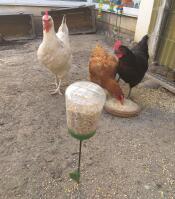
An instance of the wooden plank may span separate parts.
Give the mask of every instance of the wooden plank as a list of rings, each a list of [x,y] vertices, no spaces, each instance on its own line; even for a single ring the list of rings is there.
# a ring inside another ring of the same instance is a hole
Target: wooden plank
[[[35,37],[35,35],[33,19],[32,15],[28,14],[11,14],[6,15],[2,14],[4,15],[0,15],[0,33],[4,38],[8,40],[23,39],[30,39]]]
[[[146,78],[147,77],[153,80],[159,84],[163,87],[170,91],[171,92],[175,94],[175,83],[169,81],[165,78],[160,75],[151,73],[149,72],[147,72],[146,74]]]
[[[66,8],[57,10],[49,11],[49,15],[51,15],[54,21],[55,29],[57,31],[61,23],[63,15],[66,14],[67,24],[71,35],[72,34],[91,33],[97,32],[96,31],[96,26],[95,13],[94,6],[82,6],[84,7],[70,8]],[[44,14],[43,11],[42,14]]]

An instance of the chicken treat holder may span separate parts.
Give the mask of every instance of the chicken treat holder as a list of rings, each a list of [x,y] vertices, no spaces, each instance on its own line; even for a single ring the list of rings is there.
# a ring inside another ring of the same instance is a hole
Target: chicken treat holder
[[[123,104],[121,104],[121,102],[117,100],[109,94],[107,90],[105,90],[106,96],[106,101],[104,106],[104,110],[109,113],[113,115],[114,116],[126,118],[133,117],[138,116],[141,110],[140,106],[130,99],[125,98],[123,102]]]
[[[79,150],[79,154],[78,169],[75,171],[69,174],[72,179],[79,183],[80,177],[80,167],[81,153],[82,141],[91,138],[96,132],[98,121],[99,121],[102,110],[105,103],[106,97],[104,90],[99,86],[98,85],[91,82],[85,81],[80,81],[72,84],[67,88],[65,93],[66,101],[66,109],[67,121],[68,131],[70,135],[74,138],[78,139],[80,141]]]

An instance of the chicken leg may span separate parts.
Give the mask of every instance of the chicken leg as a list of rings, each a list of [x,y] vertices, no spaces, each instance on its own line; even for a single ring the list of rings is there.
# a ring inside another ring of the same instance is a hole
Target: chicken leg
[[[57,89],[58,86],[58,83],[59,81],[57,77],[57,75],[55,75],[55,82],[53,83],[51,83],[51,85],[55,85]]]
[[[52,95],[57,94],[57,93],[61,95],[62,95],[61,90],[60,92],[61,80],[60,78],[59,81],[57,75],[56,78],[56,83],[55,81],[56,86],[56,90],[51,92]]]
[[[132,87],[130,85],[129,88],[129,92],[127,97],[129,100],[131,93]]]
[[[118,83],[120,80],[120,75],[117,80]]]

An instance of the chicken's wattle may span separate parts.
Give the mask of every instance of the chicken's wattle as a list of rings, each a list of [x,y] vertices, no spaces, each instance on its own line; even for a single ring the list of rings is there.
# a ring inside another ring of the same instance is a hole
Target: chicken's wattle
[[[123,57],[124,55],[121,53],[117,54],[116,55],[118,59],[119,59]]]
[[[50,25],[49,21],[45,21],[43,25],[43,29],[47,32],[49,32],[49,31],[51,27],[51,23]]]

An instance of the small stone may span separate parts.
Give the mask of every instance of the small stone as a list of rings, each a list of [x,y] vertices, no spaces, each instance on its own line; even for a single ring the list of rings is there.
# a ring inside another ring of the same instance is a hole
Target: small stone
[[[151,187],[148,185],[143,186],[145,187],[145,189],[149,190]]]
[[[156,82],[152,80],[147,80],[145,81],[141,83],[140,83],[138,87],[140,87],[141,89],[141,87],[153,89],[158,89],[160,86],[161,85]]]

